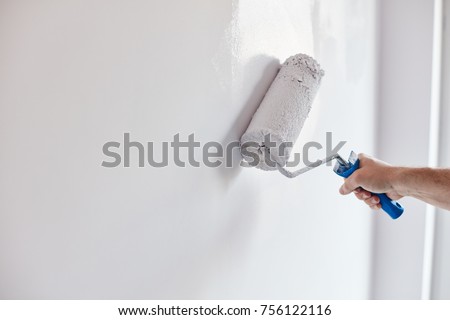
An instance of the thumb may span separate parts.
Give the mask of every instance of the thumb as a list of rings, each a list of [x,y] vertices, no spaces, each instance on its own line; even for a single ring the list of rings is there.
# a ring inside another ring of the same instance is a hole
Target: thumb
[[[350,178],[345,179],[344,184],[340,187],[339,191],[342,195],[346,195],[350,193],[354,190],[359,187],[355,180],[354,174],[349,177]]]

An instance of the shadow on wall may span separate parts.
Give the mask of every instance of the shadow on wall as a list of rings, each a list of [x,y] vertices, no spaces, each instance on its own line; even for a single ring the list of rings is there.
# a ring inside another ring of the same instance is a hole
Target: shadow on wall
[[[244,66],[236,66],[237,71],[232,75],[233,89],[232,96],[232,101],[236,102],[241,104],[241,110],[222,142],[222,146],[227,146],[230,142],[238,141],[247,128],[253,116],[278,72],[280,68],[280,61],[276,58],[265,55],[258,55],[250,59],[251,60]],[[230,166],[222,165],[218,171],[224,184],[224,188],[227,189],[231,183],[241,170],[240,162],[242,158],[240,152],[239,148],[233,148],[230,161],[226,162],[233,164]],[[245,101],[242,104],[239,100]],[[235,89],[236,82],[238,84]]]

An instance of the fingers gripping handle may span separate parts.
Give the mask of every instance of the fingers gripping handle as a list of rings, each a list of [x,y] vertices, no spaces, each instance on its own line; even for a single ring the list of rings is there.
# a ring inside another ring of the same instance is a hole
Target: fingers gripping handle
[[[404,209],[401,204],[391,199],[384,193],[374,193],[379,197],[381,206],[384,211],[389,214],[392,219],[396,219],[400,217],[404,211]]]
[[[396,219],[400,217],[404,211],[404,208],[397,202],[391,199],[384,193],[372,193],[378,196],[380,200],[381,207],[392,219]],[[351,161],[350,159],[348,167],[341,165],[337,164],[334,171],[341,177],[347,178],[355,171],[359,168],[359,159],[355,159],[357,160]]]

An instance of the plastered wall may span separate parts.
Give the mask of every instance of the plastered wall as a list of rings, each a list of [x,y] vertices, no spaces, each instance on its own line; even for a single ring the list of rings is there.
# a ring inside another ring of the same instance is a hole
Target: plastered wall
[[[321,88],[297,146],[312,140],[325,144],[325,132],[332,132],[334,142],[348,141],[341,153],[346,157],[350,151],[373,153],[375,124],[375,1],[220,0],[160,1],[0,1],[0,134],[2,146],[0,154],[0,298],[130,298],[160,299],[194,298],[267,299],[368,298],[370,294],[372,213],[352,197],[341,197],[337,191],[341,182],[330,167],[319,168],[292,181],[276,173],[242,168],[236,163],[233,168],[177,167],[172,163],[166,168],[138,167],[136,160],[130,167],[104,168],[102,146],[109,141],[123,141],[123,134],[129,132],[132,140],[160,144],[179,133],[182,140],[193,132],[198,142],[216,141],[225,143],[239,138],[276,72],[279,62],[298,51],[313,55],[326,71]],[[322,157],[326,150],[318,150],[313,156]]]

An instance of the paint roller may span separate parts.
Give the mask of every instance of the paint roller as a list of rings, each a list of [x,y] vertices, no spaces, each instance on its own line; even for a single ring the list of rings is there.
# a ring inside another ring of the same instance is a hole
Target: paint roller
[[[308,166],[291,172],[285,168],[293,147],[308,116],[324,73],[319,64],[310,56],[303,54],[298,54],[288,58],[282,65],[276,76],[255,113],[247,129],[240,139],[241,151],[244,161],[244,166],[255,167],[264,170],[277,170],[286,177],[293,178],[321,165],[335,159],[334,172],[340,176],[346,178],[359,168],[359,159],[353,151],[347,161],[338,154],[331,155]],[[375,194],[379,197],[382,209],[394,219],[399,218],[405,209],[397,202],[392,200],[385,194]]]

